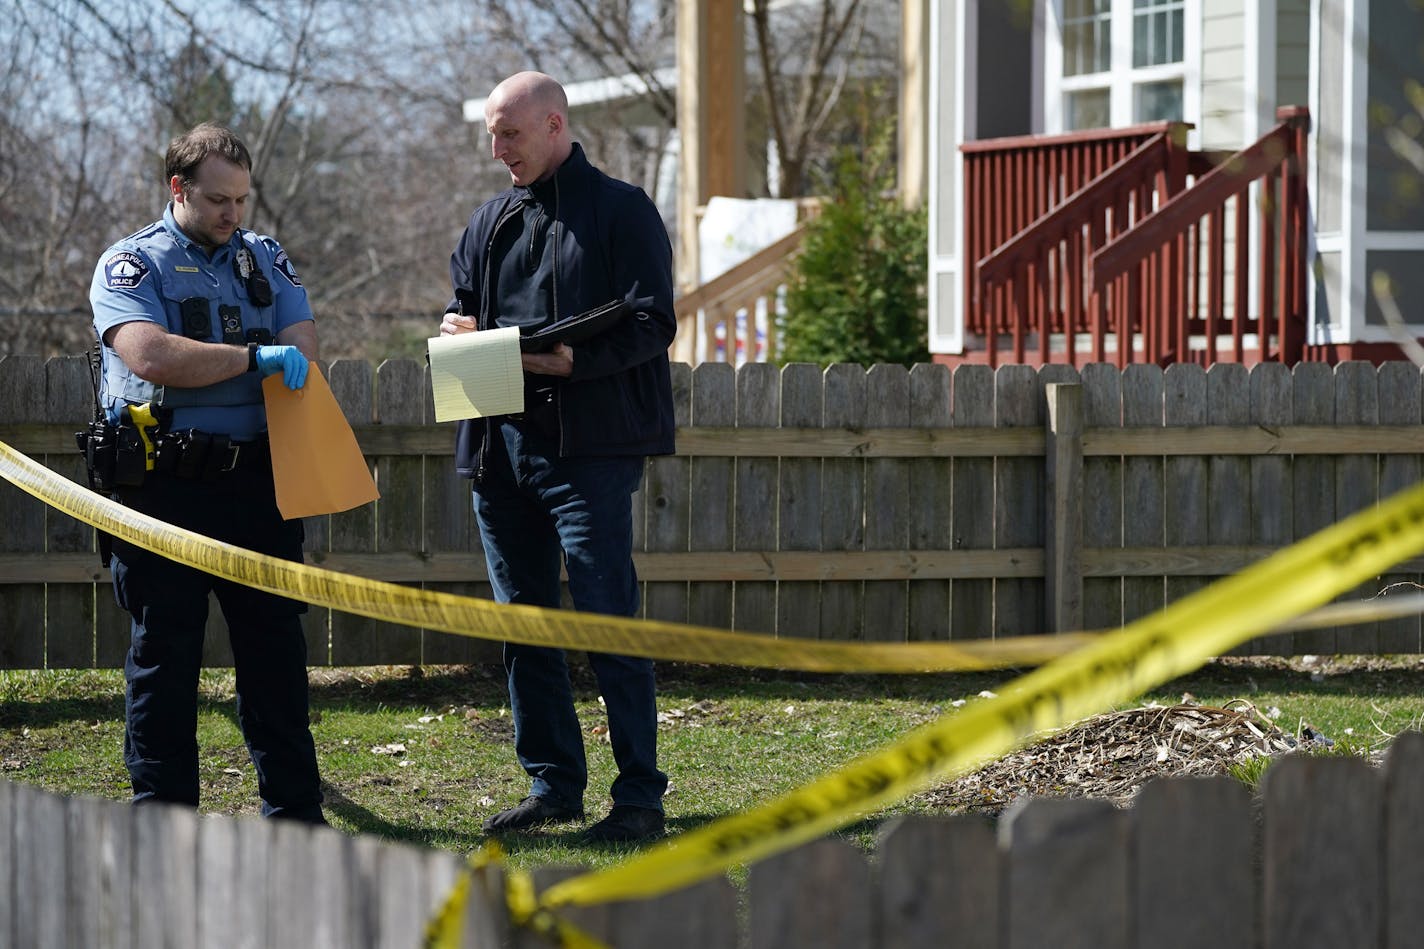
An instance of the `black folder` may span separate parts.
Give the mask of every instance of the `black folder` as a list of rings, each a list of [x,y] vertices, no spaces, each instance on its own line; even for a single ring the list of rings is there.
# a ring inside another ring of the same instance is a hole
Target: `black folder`
[[[546,352],[560,342],[572,345],[588,339],[603,332],[632,311],[628,299],[619,299],[560,320],[536,332],[521,336],[520,347],[522,352]]]

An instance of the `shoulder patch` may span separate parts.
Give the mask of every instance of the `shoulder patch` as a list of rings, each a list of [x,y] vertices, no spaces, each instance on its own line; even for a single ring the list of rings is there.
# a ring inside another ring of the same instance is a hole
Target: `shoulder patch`
[[[285,250],[280,250],[274,261],[274,269],[281,274],[293,285],[298,287],[302,286],[302,282]]]
[[[121,250],[110,255],[104,262],[105,284],[108,289],[119,290],[135,289],[149,274],[149,267],[142,257],[133,251]]]

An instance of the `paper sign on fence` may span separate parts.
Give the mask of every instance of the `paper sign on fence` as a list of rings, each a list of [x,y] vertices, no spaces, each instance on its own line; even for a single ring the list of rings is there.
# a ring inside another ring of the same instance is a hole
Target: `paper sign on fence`
[[[435,417],[437,422],[522,412],[524,408],[524,391],[518,327],[507,327],[497,329],[432,338],[428,340],[428,348]]]
[[[369,466],[340,407],[316,364],[311,362],[305,385],[299,391],[286,388],[281,372],[264,378],[263,383],[277,505],[283,517],[289,519],[341,512],[378,499],[379,494],[370,473]]]

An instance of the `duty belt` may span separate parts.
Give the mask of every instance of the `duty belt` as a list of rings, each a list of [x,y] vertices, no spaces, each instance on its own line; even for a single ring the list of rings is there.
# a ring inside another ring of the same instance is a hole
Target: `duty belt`
[[[185,478],[211,480],[269,456],[270,449],[265,437],[247,442],[235,442],[228,436],[192,429],[182,431],[163,433],[155,436],[155,472]]]

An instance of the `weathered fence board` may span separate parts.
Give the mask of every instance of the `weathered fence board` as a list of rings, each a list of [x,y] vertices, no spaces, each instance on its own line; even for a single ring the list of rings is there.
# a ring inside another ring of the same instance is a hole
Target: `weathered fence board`
[[[1208,946],[1214,949],[1250,949],[1255,946],[1256,892],[1252,862],[1255,847],[1250,795],[1245,787],[1229,777],[1150,782],[1134,799],[1133,810],[1136,820],[1133,855],[1134,946],[1150,946],[1156,949],[1191,949]]]
[[[84,858],[95,862],[102,868],[103,880],[100,890],[86,892],[97,903],[97,923],[101,937],[98,945],[107,949],[134,946],[134,908],[140,888],[133,872],[135,843],[134,826],[130,806],[109,802],[95,803],[90,799],[90,805],[100,809],[100,835],[92,838],[71,836],[72,852],[78,856],[87,845],[89,849]]]
[[[986,550],[994,547],[995,489],[994,477],[995,461],[991,458],[955,458],[952,462],[952,529],[955,550]],[[964,366],[955,372],[952,382],[953,400],[952,407],[953,425],[959,429],[992,430],[995,423],[994,372],[988,366]],[[994,581],[990,579],[956,579],[951,580],[951,639],[988,638],[994,635]]]
[[[124,925],[121,908],[109,905],[104,892],[106,876],[113,869],[113,861],[103,858],[106,825],[112,826],[115,811],[124,812],[128,807],[120,803],[73,797],[64,799],[64,850],[61,858],[65,869],[63,911],[66,923],[65,946],[105,947],[112,944],[113,936],[107,931],[115,924]],[[8,918],[3,905],[5,900],[0,896],[0,919]],[[0,869],[6,865],[0,854]],[[0,923],[0,936],[5,933]]]
[[[1082,385],[1049,383],[1046,387],[1047,429],[1045,452],[1045,491],[1048,510],[1044,553],[1045,593],[1048,632],[1063,632],[1084,629],[1082,594],[1083,581],[1082,436]]]
[[[1350,361],[1335,366],[1335,421],[1340,424],[1375,425],[1380,421],[1375,367],[1368,362]],[[1378,459],[1375,455],[1349,454],[1336,458],[1336,518],[1342,518],[1374,505],[1378,499]],[[1378,623],[1364,623],[1341,628],[1337,635],[1336,649],[1347,652],[1375,653],[1380,648]],[[1342,595],[1340,599],[1359,599],[1371,597],[1379,590],[1373,579]]]
[[[953,946],[968,949],[1044,946],[1263,947],[1390,949],[1418,945],[1424,908],[1417,896],[1424,869],[1424,734],[1400,734],[1380,769],[1357,759],[1292,755],[1274,762],[1257,801],[1230,777],[1152,781],[1122,811],[1099,799],[1020,800],[995,822],[982,816],[908,817],[886,824],[872,859],[842,837],[822,839],[752,864],[741,892],[721,876],[654,898],[565,909],[566,919],[609,944],[631,949],[671,946],[687,949]],[[67,798],[0,781],[0,945],[78,945],[122,949],[151,946],[394,949],[416,945],[462,871],[462,860],[452,853],[288,823],[86,798]],[[542,937],[511,925],[498,867],[474,875],[464,909],[463,946],[541,947]],[[582,871],[571,866],[535,869],[536,892]]]
[[[368,542],[375,550],[423,550],[422,491],[424,458],[397,456],[377,459],[375,477],[381,496],[375,504],[376,527]],[[381,424],[413,424],[422,421],[426,396],[425,367],[413,360],[387,360],[378,367],[376,382],[376,423]],[[419,663],[421,659],[421,631],[415,628],[382,622],[371,629],[374,638],[361,644],[359,651],[372,656],[377,663]]]
[[[0,636],[0,665],[9,668],[41,668],[45,665],[44,644],[45,586],[38,582],[0,586],[0,614],[10,618],[6,636]],[[0,359],[0,422],[19,422],[46,418],[45,396],[45,364],[38,356],[8,355]],[[7,512],[0,536],[0,549],[38,557],[44,553],[46,506],[6,481],[0,484],[0,507]]]
[[[995,546],[999,548],[1043,547],[1045,527],[1044,474],[1042,461],[1025,459],[1008,459],[995,462]],[[996,637],[1039,634],[1045,631],[1044,581],[1038,577],[995,580],[993,633]],[[1037,372],[1027,366],[1005,366],[995,373],[995,426],[999,428],[1028,427],[1042,428],[1045,420],[1042,383]]]
[[[827,458],[822,461],[821,541],[823,549],[862,550],[866,545],[866,522],[868,517],[878,517],[880,512],[867,508],[864,461],[856,458]],[[823,423],[825,427],[861,429],[867,426],[867,374],[859,365],[843,363],[831,366],[825,371]],[[819,618],[820,638],[842,640],[861,638],[864,627],[864,583],[858,579],[822,583]]]
[[[908,465],[908,516],[910,533],[908,545],[910,551],[949,550],[955,546],[952,519],[953,501],[952,461],[946,458],[911,459]],[[950,638],[951,581],[947,579],[911,579],[908,583],[907,638],[913,640],[941,641]],[[910,370],[910,426],[930,430],[946,428],[952,424],[951,373],[946,366],[919,364]]]
[[[1206,545],[1209,541],[1208,480],[1209,458],[1194,456],[1174,456],[1165,458],[1163,472],[1164,496],[1164,546],[1171,547]],[[1208,390],[1205,372],[1201,366],[1193,364],[1173,364],[1164,371],[1164,423],[1168,428],[1208,424]],[[1207,585],[1209,579],[1197,576],[1167,576],[1165,590],[1166,602],[1173,602]]]
[[[1286,546],[1295,537],[1293,494],[1290,481],[1292,458],[1278,455],[1250,457],[1250,494],[1251,500],[1250,543],[1257,545]],[[1277,362],[1255,367],[1250,375],[1249,418],[1256,426],[1271,429],[1290,424],[1293,419],[1293,381],[1289,368]],[[1295,637],[1290,632],[1259,638],[1247,645],[1243,651],[1259,654],[1293,654]]]
[[[93,619],[96,590],[94,584],[74,584],[47,589],[44,625],[46,633],[45,650],[47,664],[57,668],[85,668],[94,665]],[[82,418],[92,412],[93,397],[87,356],[69,356],[49,360],[46,366],[45,410],[56,417]],[[46,552],[93,552],[94,532],[83,523],[46,507]],[[46,466],[72,480],[83,484],[86,478],[84,463],[75,451],[45,454],[41,459]],[[100,593],[110,593],[106,586]]]
[[[1031,799],[1013,805],[1000,822],[1001,848],[1007,841],[1004,902],[1006,929],[1001,944],[1009,949],[1035,949],[1046,946],[1075,949],[1127,949],[1131,946],[1128,911],[1130,826],[1129,817],[1105,801],[1084,799]]]
[[[1163,547],[1165,504],[1162,457],[1124,457],[1123,464],[1123,547]],[[1162,428],[1164,387],[1162,370],[1155,366],[1136,364],[1127,367],[1122,374],[1123,427]],[[1162,608],[1164,594],[1164,577],[1126,577],[1123,582],[1123,621],[1130,622]]]
[[[690,507],[689,550],[694,551],[728,551],[734,549],[734,507],[735,467],[733,459],[726,457],[692,457],[690,461]],[[707,362],[693,369],[691,424],[696,427],[730,427],[736,422],[736,376],[731,364]],[[717,628],[731,628],[733,593],[731,580],[692,580],[689,586],[689,622]]]
[[[796,458],[781,460],[776,507],[777,549],[783,551],[817,551],[822,549],[821,459]],[[819,367],[813,364],[800,363],[787,365],[781,373],[780,425],[784,428],[817,428],[822,426],[823,381]],[[776,601],[776,629],[779,635],[818,639],[820,628],[820,582],[799,580],[778,584]]]
[[[14,945],[16,921],[15,900],[15,885],[19,858],[20,836],[24,832],[20,829],[16,809],[17,798],[29,792],[28,786],[0,780],[0,874],[4,874],[0,881],[0,940],[9,945]]]
[[[1083,458],[1082,489],[1082,521],[1083,545],[1087,548],[1119,548],[1123,542],[1123,464],[1120,456]],[[1118,427],[1122,425],[1122,373],[1115,367],[1105,364],[1090,364],[1082,370],[1084,427]],[[1112,629],[1123,623],[1123,580],[1119,577],[1084,577],[1083,582],[1083,620],[1086,629]]]
[[[877,849],[879,877],[877,893],[881,949],[916,949],[927,946],[953,946],[957,949],[996,949],[1000,946],[1001,906],[1001,857],[992,823],[985,818],[964,816],[945,819],[901,818],[887,827]]]
[[[269,851],[275,840],[276,834],[244,833],[245,825],[241,821],[205,820],[199,823],[196,842],[198,865],[202,868],[197,882],[198,928],[197,945],[209,945],[226,940],[233,949],[264,949],[269,933],[267,880]]]
[[[685,456],[672,455],[652,458],[647,462],[643,491],[644,541],[640,548],[650,551],[686,552],[689,548],[689,535],[691,518],[689,469],[691,460]],[[644,585],[644,612],[648,618],[681,623],[688,622],[688,586],[685,580],[648,581]],[[691,368],[684,364],[673,366],[672,383],[675,422],[681,429],[690,424],[691,408]]]
[[[748,874],[748,924],[750,949],[779,949],[796,944],[834,949],[860,949],[871,944],[872,924],[869,901],[870,871],[865,856],[849,842],[827,837],[752,865]],[[829,893],[846,894],[850,899],[826,899]]]
[[[1268,771],[1262,783],[1265,802],[1264,846],[1263,923],[1265,949],[1320,949],[1376,943],[1381,929],[1383,895],[1380,778],[1366,763],[1344,757],[1311,759],[1287,757]]]
[[[1337,520],[1335,462],[1332,458],[1296,457],[1292,466],[1294,526],[1293,540],[1299,540],[1328,526]],[[1333,369],[1323,363],[1303,363],[1293,371],[1293,421],[1298,424],[1333,424],[1335,407]],[[1296,651],[1309,654],[1333,654],[1336,649],[1336,629],[1328,628],[1298,632],[1294,639]]]
[[[1418,897],[1424,885],[1424,733],[1410,732],[1398,736],[1389,750],[1384,783],[1385,800],[1382,833],[1387,880],[1384,895],[1385,949],[1403,949],[1417,945],[1424,936],[1424,901]]]
[[[910,545],[910,460],[890,458],[870,458],[865,461],[865,549],[870,550],[907,550]],[[878,365],[870,368],[867,378],[867,424],[872,427],[908,428],[911,424],[909,372],[899,365]],[[907,638],[908,583],[904,580],[892,580],[868,580],[865,585],[865,614],[864,635],[865,639],[898,642]]]
[[[674,367],[678,454],[651,460],[635,505],[635,550],[648,616],[725,628],[832,639],[954,639],[1033,632],[1070,625],[1107,629],[1147,613],[1413,483],[1424,471],[1420,371],[1410,363],[1278,366],[1146,366],[959,367],[745,366]],[[327,368],[331,386],[367,452],[384,496],[374,505],[305,521],[309,562],[349,573],[466,595],[489,596],[467,482],[453,472],[453,429],[433,424],[426,366],[414,360],[389,360],[380,367],[343,359]],[[114,604],[107,571],[98,569],[93,530],[5,483],[0,485],[0,512],[13,527],[0,542],[0,604],[14,620],[0,644],[0,667],[114,667],[123,663],[130,621]],[[0,363],[1,437],[72,479],[84,477],[69,444],[92,399],[83,359],[11,357]],[[314,606],[306,619],[312,665],[493,661],[498,643],[401,626]],[[1417,651],[1424,647],[1424,625],[1417,616],[1347,629],[1281,634],[1241,646],[1239,652]],[[1045,386],[1081,385],[1081,415],[1054,446],[1055,464],[1073,467],[1049,496]],[[1393,584],[1418,584],[1424,557],[1416,557],[1345,595],[1358,600]],[[225,625],[214,600],[204,650],[209,666],[232,663]],[[1077,595],[1081,613],[1062,612]]]
[[[778,536],[776,528],[778,463],[774,458],[739,458],[736,464],[734,550],[764,551],[777,549]],[[736,380],[736,415],[738,428],[769,428],[778,426],[780,418],[780,375],[771,364],[749,364],[738,369]],[[776,584],[772,582],[739,582],[735,583],[733,623],[739,631],[772,633],[776,631]]]
[[[309,643],[322,643],[310,651],[328,657],[327,661],[334,665],[375,664],[381,652],[363,652],[363,645],[378,638],[381,625],[374,619],[340,611],[330,611],[326,616],[309,614],[305,625]],[[371,365],[363,361],[342,360],[332,364],[330,384],[349,424],[370,426],[375,420],[375,374]],[[328,517],[329,553],[372,550],[376,526],[376,506],[368,504]]]
[[[197,882],[199,877],[196,844],[198,816],[194,810],[168,805],[147,805],[136,808],[133,824],[133,874],[143,883],[135,889],[136,898],[133,916],[133,940],[135,945],[179,949],[197,944]],[[150,893],[165,894],[163,900],[144,898]]]
[[[1250,462],[1248,458],[1224,452],[1207,458],[1206,493],[1207,520],[1205,532],[1207,545],[1247,547],[1251,541],[1251,517]],[[1216,363],[1206,372],[1207,424],[1218,425],[1247,426],[1250,422],[1249,373],[1244,365],[1230,363]],[[1250,651],[1250,643],[1236,651]]]
[[[562,913],[571,924],[619,949],[662,949],[673,945],[681,949],[735,949],[739,944],[737,892],[725,878],[719,876],[652,900],[632,900],[569,908]],[[536,889],[541,892],[556,883],[583,872],[577,867],[539,868],[533,873]],[[544,949],[549,943],[532,938],[521,932],[513,942],[517,949]],[[483,945],[466,938],[465,946]]]
[[[15,844],[16,858],[14,883],[15,946],[63,946],[66,936],[66,896],[64,799],[53,795],[29,791],[17,795],[14,802],[15,829],[20,838]]]
[[[1381,366],[1378,375],[1379,423],[1383,425],[1419,425],[1421,421],[1421,370],[1411,363],[1395,362]],[[1424,476],[1419,455],[1386,455],[1379,459],[1379,498],[1387,498],[1420,481]],[[1418,615],[1380,621],[1378,649],[1386,653],[1413,653],[1421,650],[1421,619]],[[1413,593],[1421,578],[1419,573],[1386,573],[1380,577],[1377,586],[1381,591],[1399,583],[1401,590]]]

